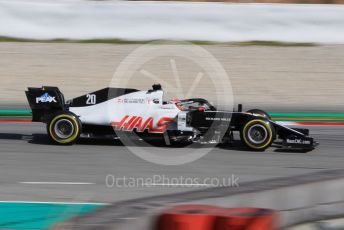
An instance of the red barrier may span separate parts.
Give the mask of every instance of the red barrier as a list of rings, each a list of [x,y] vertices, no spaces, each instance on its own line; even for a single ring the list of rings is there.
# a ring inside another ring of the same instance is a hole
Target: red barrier
[[[213,228],[216,216],[220,213],[224,213],[225,209],[220,207],[205,205],[182,205],[164,211],[162,215],[158,217],[157,230],[213,230]]]
[[[267,209],[253,208],[233,208],[231,209],[227,209],[226,213],[219,215],[216,219],[213,230],[273,230],[278,229],[278,225],[277,221],[278,219],[276,211]]]
[[[182,206],[177,206],[170,209],[166,210],[159,216],[156,230],[273,230],[278,229],[277,219],[278,220],[277,212],[273,210],[256,208],[224,208],[206,205],[180,205]]]

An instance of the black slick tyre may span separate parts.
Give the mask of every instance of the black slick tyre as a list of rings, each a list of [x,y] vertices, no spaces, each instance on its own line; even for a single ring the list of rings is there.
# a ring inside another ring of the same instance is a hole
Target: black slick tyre
[[[69,145],[75,143],[76,140],[80,137],[82,126],[80,121],[78,117],[71,113],[67,112],[61,112],[53,116],[47,125],[47,129],[48,135],[51,141],[56,144],[63,145]]]
[[[275,131],[273,126],[268,121],[260,119],[253,119],[248,121],[243,125],[243,126],[240,132],[241,141],[242,141],[245,146],[251,150],[258,151],[263,151],[269,147],[271,145],[275,138]]]

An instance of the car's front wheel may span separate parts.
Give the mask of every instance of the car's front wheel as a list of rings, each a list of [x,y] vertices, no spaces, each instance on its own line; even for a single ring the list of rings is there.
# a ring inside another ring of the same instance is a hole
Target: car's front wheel
[[[57,144],[64,145],[72,144],[79,138],[81,131],[81,127],[82,129],[81,123],[78,117],[71,113],[65,112],[57,114],[50,120],[50,121],[47,126],[48,135],[51,140],[55,143]]]
[[[246,123],[241,130],[240,135],[241,133],[241,139],[245,146],[252,150],[259,151],[263,151],[270,146],[275,138],[275,132],[274,128],[268,121],[264,120],[256,119],[254,119],[247,122]]]

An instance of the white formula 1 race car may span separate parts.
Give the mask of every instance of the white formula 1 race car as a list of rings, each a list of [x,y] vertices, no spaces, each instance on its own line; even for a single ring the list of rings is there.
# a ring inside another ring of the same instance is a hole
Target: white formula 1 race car
[[[229,143],[233,141],[233,132],[239,132],[242,143],[250,150],[263,151],[274,143],[279,147],[306,151],[314,149],[317,143],[310,137],[308,129],[294,129],[278,124],[270,119],[269,115],[263,111],[257,109],[245,112],[241,112],[241,104],[237,112],[229,111],[219,111],[205,99],[197,98],[167,101],[163,101],[163,91],[160,85],[153,85],[152,89],[145,91],[127,88],[105,88],[73,99],[65,102],[63,95],[57,87],[28,88],[26,94],[32,111],[33,121],[47,123],[47,132],[53,143],[60,144],[72,144],[77,141],[81,134],[89,137],[96,136],[105,136],[112,135],[117,138],[122,133],[134,133],[141,138],[162,138],[167,144],[200,142],[201,143]]]

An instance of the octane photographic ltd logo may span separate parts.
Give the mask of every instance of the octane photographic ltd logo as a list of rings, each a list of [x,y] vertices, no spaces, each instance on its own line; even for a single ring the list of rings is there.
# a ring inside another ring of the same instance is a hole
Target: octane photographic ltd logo
[[[147,107],[142,116],[142,111],[138,113],[127,110],[124,114],[130,117],[139,116],[149,119],[159,113],[169,114],[169,108],[167,104],[184,99],[195,98],[203,98],[208,100],[211,104],[225,108],[229,110],[233,109],[233,94],[230,79],[221,63],[209,52],[205,49],[199,46],[190,43],[182,42],[175,43],[158,42],[154,42],[139,46],[123,59],[117,68],[110,83],[109,87],[118,88],[135,88],[141,90],[147,90],[152,89],[153,83],[158,89],[161,85],[163,92],[162,99],[167,105],[160,109],[156,110],[149,106],[148,102],[159,104],[160,98],[147,99]],[[180,165],[192,162],[204,156],[214,148],[214,145],[200,145],[200,142],[192,142],[184,148],[176,148],[168,135],[168,131],[163,133],[163,140],[171,146],[153,146],[151,142],[142,140],[140,136],[136,136],[133,132],[118,132],[119,119],[114,127],[115,132],[119,137],[122,143],[135,155],[145,160],[156,164],[165,165]],[[210,127],[208,132],[202,134],[208,141],[212,139],[214,127]],[[155,124],[166,129],[165,123]],[[125,103],[121,103],[121,110],[126,109]],[[153,126],[159,119],[152,121]],[[108,111],[110,118],[112,112]],[[141,103],[136,105],[143,106]],[[174,119],[175,117],[166,116]],[[139,142],[133,140],[140,140]]]

